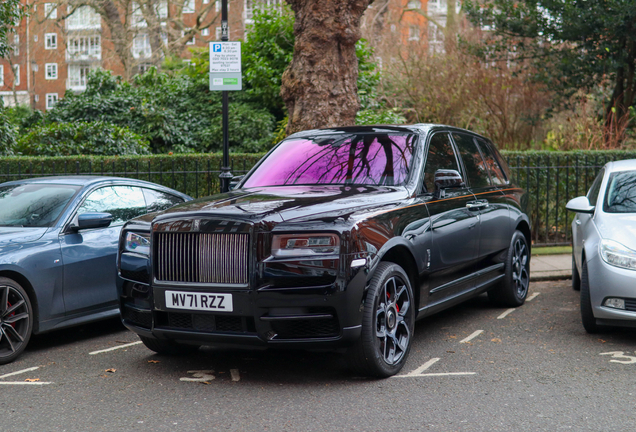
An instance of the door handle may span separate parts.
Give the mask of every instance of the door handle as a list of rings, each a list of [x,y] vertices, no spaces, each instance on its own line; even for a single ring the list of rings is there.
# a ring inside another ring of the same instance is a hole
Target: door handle
[[[479,210],[488,207],[489,204],[487,200],[477,200],[475,201],[471,201],[466,203],[466,208],[470,210]]]

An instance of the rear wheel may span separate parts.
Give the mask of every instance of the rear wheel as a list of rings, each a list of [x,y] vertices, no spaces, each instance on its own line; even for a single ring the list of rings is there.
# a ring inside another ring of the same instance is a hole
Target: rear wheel
[[[529,269],[530,259],[529,248],[525,236],[519,231],[515,231],[511,241],[507,255],[504,279],[496,286],[488,292],[488,296],[491,301],[499,306],[512,307],[518,307],[524,303],[528,293],[529,281]]]
[[[578,291],[580,291],[581,287],[581,280],[578,272],[574,255],[574,251],[572,254],[572,286],[573,290]]]
[[[591,301],[587,264],[583,261],[582,268],[580,290],[580,304],[582,323],[586,331],[591,334],[598,332],[598,327],[593,312]]]
[[[347,352],[348,361],[351,369],[360,374],[381,377],[389,377],[399,372],[405,363],[410,350],[414,329],[415,305],[413,299],[413,294],[407,274],[399,265],[388,262],[381,262],[378,266],[369,286],[365,302],[362,323],[362,332],[360,341]]]
[[[26,347],[31,336],[33,325],[33,315],[31,303],[27,294],[23,288],[16,282],[7,278],[0,277],[0,364],[5,364],[13,361],[20,356]]]
[[[142,343],[149,349],[159,354],[170,355],[176,355],[192,353],[199,349],[199,345],[192,345],[182,344],[169,340],[156,339],[140,336]]]

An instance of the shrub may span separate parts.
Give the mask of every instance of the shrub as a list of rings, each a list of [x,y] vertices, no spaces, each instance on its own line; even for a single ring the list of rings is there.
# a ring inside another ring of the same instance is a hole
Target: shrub
[[[91,122],[55,123],[37,127],[27,134],[21,137],[16,146],[16,152],[21,155],[36,156],[66,156],[87,154],[96,155],[141,155],[149,153],[147,140],[125,128],[101,121]]]

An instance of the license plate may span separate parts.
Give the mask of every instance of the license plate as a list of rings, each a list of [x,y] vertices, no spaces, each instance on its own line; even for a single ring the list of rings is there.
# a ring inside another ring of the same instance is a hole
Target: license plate
[[[175,291],[165,291],[165,297],[166,307],[177,309],[205,311],[226,312],[233,312],[232,294],[225,294]]]

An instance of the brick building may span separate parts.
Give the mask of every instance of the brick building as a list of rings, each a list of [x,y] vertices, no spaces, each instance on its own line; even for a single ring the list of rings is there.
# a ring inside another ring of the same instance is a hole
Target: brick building
[[[118,2],[119,27],[108,21],[109,15],[90,6],[72,7],[67,0],[23,0],[31,12],[9,37],[15,48],[10,58],[0,59],[0,94],[5,106],[24,104],[40,110],[50,109],[66,91],[82,92],[86,87],[88,71],[100,67],[127,78],[146,69],[153,64],[160,64],[164,54],[152,49],[153,37],[160,37],[162,45],[172,47],[172,52],[184,58],[189,57],[189,47],[206,47],[210,41],[220,40],[221,0],[145,0],[129,1],[127,8],[121,11],[122,2]],[[364,16],[363,33],[371,41],[398,35],[399,43],[427,43],[428,20],[422,14],[404,9],[426,9],[428,1],[429,6],[445,5],[446,0],[376,0]],[[228,0],[230,40],[243,40],[248,25],[252,23],[254,9],[260,7],[279,7],[284,0]]]

